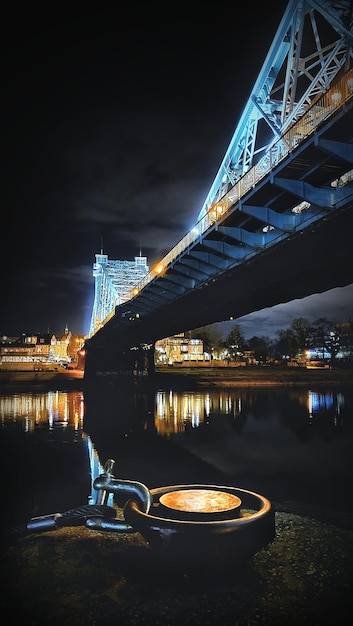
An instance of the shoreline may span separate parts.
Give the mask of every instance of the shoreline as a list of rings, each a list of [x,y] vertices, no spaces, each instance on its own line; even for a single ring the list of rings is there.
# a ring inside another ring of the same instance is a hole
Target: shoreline
[[[213,367],[188,367],[184,366],[175,368],[163,367],[158,367],[152,376],[138,376],[122,375],[112,372],[86,380],[83,370],[47,371],[38,372],[24,371],[0,371],[0,390],[25,389],[65,388],[84,390],[98,387],[105,384],[128,384],[157,387],[169,387],[188,390],[203,388],[256,387],[287,386],[293,387],[328,386],[353,386],[353,369],[307,369],[307,368],[251,366],[235,368]]]
[[[177,384],[183,383],[188,385],[192,384],[196,387],[210,387],[214,388],[256,386],[310,386],[314,385],[325,386],[329,385],[340,386],[353,385],[353,371],[349,369],[315,369],[284,367],[255,367],[248,366],[239,368],[189,368],[176,368],[173,372],[160,368],[156,374],[160,382],[170,380]]]

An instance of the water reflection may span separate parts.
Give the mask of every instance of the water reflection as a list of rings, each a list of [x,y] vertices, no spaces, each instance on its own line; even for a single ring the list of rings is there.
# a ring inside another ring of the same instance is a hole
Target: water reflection
[[[17,505],[36,515],[65,510],[94,500],[93,480],[102,470],[102,466],[108,458],[116,459],[119,473],[119,460],[123,457],[124,478],[144,481],[148,460],[161,453],[161,442],[187,452],[227,475],[233,484],[262,493],[273,500],[297,500],[321,503],[330,494],[330,506],[343,506],[353,478],[353,422],[352,418],[353,392],[328,389],[323,391],[286,388],[253,388],[187,392],[167,389],[154,390],[147,387],[110,385],[87,391],[51,391],[39,393],[0,394],[1,445],[1,471],[4,476],[15,463],[5,498],[21,493],[21,503]],[[160,485],[167,484],[168,478],[162,463],[162,470],[154,478]],[[133,475],[137,467],[141,463],[141,475]]]
[[[55,426],[71,426],[75,432],[82,431],[84,420],[84,397],[83,392],[48,391],[48,392],[35,395],[28,393],[0,396],[0,416],[2,428],[7,428],[18,425],[26,432],[33,432],[38,428],[47,428],[52,431]]]
[[[244,425],[243,416],[265,419],[279,419],[300,433],[303,421],[309,430],[319,426],[319,419],[328,426],[336,428],[343,427],[345,399],[342,392],[314,392],[310,390],[292,392],[272,391],[270,398],[267,392],[242,390],[238,391],[202,392],[204,393],[169,391],[159,390],[156,394],[154,422],[155,428],[159,435],[168,437],[176,433],[182,433],[191,428],[199,428],[210,424],[211,420],[221,416],[229,416],[234,420],[234,424],[238,423],[240,435]]]
[[[6,480],[3,489],[3,496],[7,504],[6,514],[1,521],[8,525],[10,521],[25,521],[34,516],[59,512],[95,501],[94,479],[102,470],[100,459],[90,437],[84,430],[85,401],[83,392],[48,391],[43,393],[27,393],[0,395],[1,444],[1,474],[8,477],[11,468],[11,479]]]

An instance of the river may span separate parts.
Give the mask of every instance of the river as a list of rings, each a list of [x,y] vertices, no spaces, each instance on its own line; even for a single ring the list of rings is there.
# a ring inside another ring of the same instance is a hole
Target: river
[[[275,502],[292,502],[337,511],[352,513],[351,490],[353,471],[353,388],[348,386],[316,388],[256,387],[185,390],[169,388],[154,388],[141,384],[117,384],[111,381],[93,389],[0,391],[1,436],[0,441],[4,510],[2,520],[4,525],[21,523],[35,516],[65,511],[95,501],[93,481],[109,457],[115,460],[114,473],[116,477],[143,482],[150,488],[172,484],[220,482],[255,491]]]

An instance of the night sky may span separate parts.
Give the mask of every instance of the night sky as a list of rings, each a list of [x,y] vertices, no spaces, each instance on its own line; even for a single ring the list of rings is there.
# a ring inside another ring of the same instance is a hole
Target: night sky
[[[171,249],[195,223],[273,39],[287,3],[279,0],[275,3],[247,3],[230,12],[227,3],[127,3],[122,10],[74,12],[61,9],[9,9],[3,15],[2,70],[2,94],[1,137],[3,160],[1,171],[1,282],[0,335],[51,331],[60,336],[67,325],[73,333],[88,334],[94,295],[93,262],[101,249],[111,259],[132,260],[142,252],[151,267]],[[273,335],[278,328],[287,328],[295,317],[305,316],[313,321],[321,317],[343,322],[353,317],[353,286],[243,317],[238,321],[246,336]]]

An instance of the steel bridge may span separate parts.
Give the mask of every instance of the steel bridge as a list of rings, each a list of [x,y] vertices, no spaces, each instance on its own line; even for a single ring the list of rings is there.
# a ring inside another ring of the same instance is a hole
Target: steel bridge
[[[86,375],[98,371],[152,371],[154,344],[158,339],[213,323],[238,318],[251,312],[353,282],[351,255],[353,215],[353,31],[352,10],[350,0],[290,0],[217,174],[199,214],[197,223],[155,267],[132,289],[127,300],[112,310],[100,328],[87,342]]]

